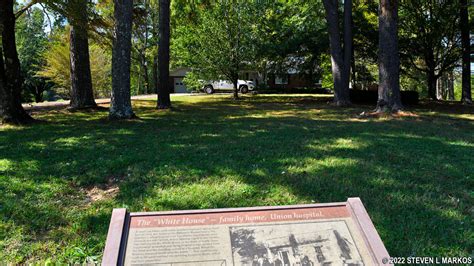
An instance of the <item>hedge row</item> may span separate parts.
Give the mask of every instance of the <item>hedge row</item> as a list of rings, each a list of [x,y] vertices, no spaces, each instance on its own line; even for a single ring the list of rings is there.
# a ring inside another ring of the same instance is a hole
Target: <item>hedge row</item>
[[[274,89],[258,90],[257,92],[260,94],[330,94],[334,93],[329,89],[321,88],[294,88],[292,89]],[[377,103],[378,95],[378,91],[366,90],[354,90],[350,89],[350,96],[351,102],[358,104],[371,104],[375,105]],[[402,104],[407,105],[415,105],[419,103],[419,96],[418,92],[414,91],[401,91],[401,98]]]

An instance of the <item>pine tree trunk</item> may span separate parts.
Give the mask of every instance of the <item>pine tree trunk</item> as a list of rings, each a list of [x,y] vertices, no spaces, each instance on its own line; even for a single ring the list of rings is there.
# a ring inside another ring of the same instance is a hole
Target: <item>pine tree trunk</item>
[[[109,115],[109,119],[127,119],[135,117],[131,103],[130,80],[131,56],[131,38],[132,22],[133,0],[114,0],[114,16],[115,20],[113,49],[112,54],[112,94]]]
[[[146,55],[146,51],[148,47],[149,29],[148,25],[148,21],[146,18],[145,23],[146,23],[145,30],[144,41],[142,53],[142,60],[144,83],[144,94],[148,94],[149,92],[149,85],[150,83],[148,69],[148,65]],[[147,0],[145,0],[144,3],[145,10],[146,12],[145,16],[149,17],[148,8],[148,4]]]
[[[376,111],[381,112],[396,112],[402,109],[400,94],[399,74],[400,62],[399,58],[398,37],[398,0],[380,0],[379,15],[379,76],[378,99]]]
[[[20,118],[21,117],[18,113],[15,108],[15,102],[14,97],[11,90],[11,87],[8,87],[6,83],[6,78],[4,65],[2,48],[0,46],[0,113],[1,123],[8,123],[19,124]]]
[[[427,74],[428,93],[430,98],[433,100],[437,100],[437,83],[438,78],[435,73],[434,68],[433,70],[429,70]]]
[[[233,99],[235,100],[239,99],[238,90],[238,75],[236,75],[237,77],[232,80],[233,84]]]
[[[71,88],[71,98],[70,107],[74,109],[81,109],[85,108],[96,107],[93,92],[91,74],[89,52],[88,36],[87,27],[88,23],[87,12],[87,1],[83,0],[78,0],[73,3],[76,16],[72,17],[70,23],[70,66]]]
[[[14,0],[0,0],[0,26],[2,46],[0,49],[0,118],[2,123],[23,124],[34,121],[28,113],[23,108],[21,102],[21,93],[23,84],[23,80],[21,74],[20,63],[16,47],[15,34],[15,16],[13,10]]]
[[[454,101],[454,75],[452,70],[448,75],[448,80],[447,95],[447,99],[451,101]]]
[[[470,53],[470,36],[469,23],[468,4],[468,0],[460,0],[460,15],[461,23],[460,21],[461,29],[462,55],[462,96],[461,101],[466,104],[472,104],[471,85],[471,76]]]
[[[160,0],[159,32],[158,67],[159,76],[158,85],[158,102],[157,109],[167,109],[171,108],[170,93],[169,81],[169,77],[170,43],[170,0]]]
[[[328,29],[330,45],[332,72],[334,87],[334,103],[338,106],[342,106],[350,104],[349,94],[348,90],[349,74],[346,73],[350,67],[345,67],[345,63],[346,61],[350,63],[350,56],[345,60],[345,48],[343,53],[339,29],[338,8],[338,0],[323,0],[326,13],[326,18],[328,25]],[[344,42],[348,41],[353,37],[349,36],[352,30],[348,29],[344,31]],[[345,11],[344,26],[352,24],[345,18],[350,16],[349,11]],[[345,44],[346,48],[350,48],[353,44]],[[349,3],[345,4],[345,8],[349,7]]]
[[[148,94],[149,92],[149,79],[147,62],[145,53],[147,52],[145,51],[144,50],[142,55],[141,62],[141,67],[143,74],[142,72],[144,82],[143,87],[143,92],[144,94]]]
[[[443,98],[443,78],[442,77],[438,78],[438,79],[436,83],[436,97],[438,100],[442,100]]]
[[[343,99],[348,102],[344,104],[350,104],[349,91],[350,77],[351,65],[353,50],[352,20],[352,0],[344,0],[344,58],[343,81],[343,87],[341,91],[343,95]]]
[[[357,84],[357,78],[356,73],[357,75],[356,68],[355,51],[354,46],[352,46],[351,61],[351,71],[352,87],[353,89],[357,89],[356,86],[357,88],[356,82]]]
[[[153,79],[154,93],[157,93],[158,91],[158,84],[159,80],[158,75],[158,60],[157,56],[154,56],[153,63],[152,72],[153,70],[152,77]]]
[[[151,68],[152,68],[152,73],[151,77],[153,82],[152,86],[153,90],[153,93],[157,93],[158,89],[158,58],[157,54],[153,54],[153,60]],[[157,20],[156,12],[154,11],[152,12],[151,13],[151,19],[152,23],[151,34],[153,36],[152,40],[155,41],[159,41],[159,38],[157,38],[159,30],[157,29],[159,24]]]
[[[35,88],[34,92],[33,92],[36,104],[37,103],[43,102],[43,94],[44,90],[43,89]]]

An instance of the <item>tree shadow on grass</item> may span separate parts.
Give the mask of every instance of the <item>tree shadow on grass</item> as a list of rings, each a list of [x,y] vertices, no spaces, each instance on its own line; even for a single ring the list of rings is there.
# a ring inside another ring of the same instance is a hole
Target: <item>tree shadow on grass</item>
[[[104,114],[77,114],[60,117],[51,124],[6,131],[0,137],[3,166],[0,170],[0,189],[8,192],[0,196],[2,219],[9,220],[31,232],[46,234],[53,228],[74,227],[76,234],[98,245],[94,252],[100,252],[101,242],[105,238],[108,220],[112,208],[126,206],[132,211],[151,210],[207,208],[343,201],[352,196],[361,197],[392,256],[409,256],[468,255],[473,244],[469,237],[472,232],[471,209],[474,200],[471,195],[474,151],[473,124],[462,120],[455,123],[442,119],[430,122],[414,119],[383,121],[364,121],[351,119],[361,106],[343,110],[307,102],[299,98],[269,97],[268,99],[246,99],[238,103],[226,99],[202,103],[176,102],[177,111],[163,113],[155,112],[151,101],[134,101],[140,105],[134,108],[143,120],[105,123],[99,119]],[[76,189],[106,182],[112,176],[121,177],[120,191],[115,199],[86,206],[82,202],[83,193]],[[44,230],[45,221],[51,221],[49,229]],[[10,179],[18,183],[17,187],[13,186]]]

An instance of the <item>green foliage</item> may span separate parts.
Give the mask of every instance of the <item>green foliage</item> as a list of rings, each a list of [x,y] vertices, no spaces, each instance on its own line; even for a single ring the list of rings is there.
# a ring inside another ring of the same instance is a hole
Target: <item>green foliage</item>
[[[198,73],[191,71],[192,72],[188,72],[186,76],[184,77],[183,82],[186,86],[186,88],[190,91],[199,91],[202,89],[203,83],[202,75],[201,75]]]
[[[134,2],[134,10],[132,34],[132,85],[132,92],[135,94],[146,94],[154,92],[153,73],[152,65],[154,61],[155,56],[157,56],[158,30],[159,1],[155,0],[138,0]]]
[[[454,72],[455,76],[454,91],[454,96],[455,100],[460,100],[462,96],[462,87],[461,78],[461,74],[459,73]],[[474,75],[471,75],[471,95],[474,95]]]
[[[44,26],[45,24],[43,11],[38,8],[33,8],[25,13],[16,20],[16,38],[17,48],[21,65],[21,68],[24,80],[24,88],[27,95],[26,100],[36,100],[37,102],[42,101],[42,94],[48,87],[47,81],[35,75],[38,70],[44,65],[44,59],[42,56],[48,46],[48,41]]]
[[[100,15],[96,11],[95,5],[97,1],[89,0],[38,0],[37,2],[43,3],[49,9],[60,15],[62,18],[66,18],[69,23],[73,23],[77,26],[94,28],[93,27],[101,25],[102,21]]]
[[[376,85],[378,76],[378,67],[377,63],[378,57],[378,5],[377,1],[363,0],[358,1],[353,1],[353,41],[355,73],[355,87],[359,89],[366,89],[369,87],[373,87]],[[354,69],[352,69],[351,80],[354,81]]]
[[[324,54],[321,56],[321,60],[322,80],[322,87],[325,88],[329,88],[333,89],[334,88],[334,84],[332,76],[331,64],[331,60],[330,55],[326,54]]]
[[[46,64],[41,70],[37,71],[36,76],[44,78],[49,80],[55,84],[54,88],[57,94],[58,94],[63,98],[69,99],[70,95],[71,82],[70,77],[70,68],[69,47],[67,39],[62,41],[58,41],[50,44],[48,48],[43,55],[46,60]]]
[[[111,57],[110,52],[103,49],[100,45],[96,44],[92,44],[90,47],[91,75],[92,73],[92,83],[95,97],[98,98],[110,97],[111,87]]]
[[[419,92],[422,97],[428,97],[427,89],[426,74],[421,71],[420,71],[415,68],[410,68],[410,72],[402,71],[400,77],[400,86],[402,90],[413,90]]]
[[[376,64],[378,57],[377,50],[378,52],[378,5],[377,1],[365,0],[360,0],[358,1],[353,1],[353,45],[357,64],[365,65],[369,63]]]
[[[399,30],[399,34],[402,74],[407,75],[409,79],[413,79],[421,84],[429,85],[426,81],[422,81],[419,75],[412,75],[416,71],[424,73],[425,80],[427,80],[429,71],[438,77],[447,72],[452,71],[458,64],[461,57],[461,50],[459,28],[459,1],[435,1],[411,0],[409,1],[402,1],[400,7]],[[424,90],[426,93],[426,86]]]
[[[255,38],[254,42],[257,48],[257,60],[259,68],[266,67],[265,71],[269,71],[272,73],[287,73],[288,70],[296,70],[304,74],[315,82],[321,78],[321,55],[327,51],[329,46],[323,7],[320,2],[308,1],[254,1],[252,9],[255,22],[253,30]]]
[[[70,96],[70,90],[71,86],[70,75],[69,42],[67,33],[56,35],[56,41],[52,42],[43,55],[46,60],[46,64],[41,70],[37,71],[36,76],[45,78],[54,83],[54,90],[63,98],[68,99]],[[90,44],[90,52],[92,83],[95,97],[109,97],[111,88],[111,57],[108,51],[106,51],[100,46],[96,44]]]
[[[101,258],[112,208],[126,207],[131,211],[189,209],[294,204],[316,202],[341,202],[352,196],[361,197],[391,256],[471,256],[474,226],[472,217],[473,195],[474,120],[473,107],[429,105],[414,109],[418,117],[402,117],[395,119],[354,119],[354,115],[367,110],[367,106],[343,109],[327,106],[328,96],[268,95],[244,96],[238,106],[226,96],[174,96],[172,100],[179,112],[156,112],[156,98],[134,101],[134,109],[141,120],[103,123],[108,111],[70,113],[64,110],[38,111],[37,117],[49,122],[29,127],[0,127],[0,257],[3,263],[43,263],[48,260],[58,264],[90,261]]]
[[[221,1],[215,3],[204,11],[200,13],[196,23],[186,25],[178,26],[175,35],[176,36],[174,47],[175,51],[174,56],[178,57],[178,60],[207,76],[211,76],[215,79],[222,77],[236,82],[239,71],[254,60],[255,50],[252,41],[252,27],[253,19],[251,15],[251,8],[246,1]]]

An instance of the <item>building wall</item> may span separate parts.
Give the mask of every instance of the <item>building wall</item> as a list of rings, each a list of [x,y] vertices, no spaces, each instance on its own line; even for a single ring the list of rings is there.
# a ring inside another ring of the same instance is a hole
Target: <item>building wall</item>
[[[175,80],[175,78],[179,78],[183,79],[190,70],[191,72],[191,69],[186,67],[182,67],[170,71],[170,76],[168,82],[169,82],[170,92],[172,93],[176,93]]]
[[[288,89],[299,88],[314,87],[316,86],[310,79],[303,75],[295,74],[287,74],[286,76],[287,80],[287,84],[277,84],[276,80],[280,77],[273,75],[269,76],[267,83],[268,87],[272,89]]]

